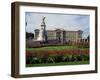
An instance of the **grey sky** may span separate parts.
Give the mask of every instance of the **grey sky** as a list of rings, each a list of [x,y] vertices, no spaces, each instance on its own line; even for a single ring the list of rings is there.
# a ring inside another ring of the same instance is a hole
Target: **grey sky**
[[[48,29],[53,30],[57,28],[61,28],[67,30],[75,30],[73,31],[79,30],[83,30],[83,37],[87,37],[89,34],[89,15],[85,15],[73,14],[58,14],[44,13],[38,13],[30,12],[26,12],[25,15],[25,22],[27,23],[26,27],[26,31],[29,32],[30,32],[34,33],[34,29],[39,29],[42,22],[42,18],[45,17],[47,18],[45,19],[46,27],[47,31]]]

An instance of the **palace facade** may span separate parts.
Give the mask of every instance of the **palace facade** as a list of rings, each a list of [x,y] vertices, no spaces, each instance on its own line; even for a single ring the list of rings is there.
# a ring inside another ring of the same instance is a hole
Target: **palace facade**
[[[82,39],[82,35],[83,31],[80,30],[76,31],[69,31],[62,29],[56,29],[54,30],[46,30],[46,32],[45,32],[47,36],[47,41],[51,41],[49,40],[53,41],[51,40],[56,40],[62,43],[65,43],[70,41],[77,42],[81,40]],[[40,36],[39,35],[40,30],[39,29],[35,29],[34,33],[35,31],[35,33],[34,37],[35,35],[34,40],[38,40],[36,39]]]

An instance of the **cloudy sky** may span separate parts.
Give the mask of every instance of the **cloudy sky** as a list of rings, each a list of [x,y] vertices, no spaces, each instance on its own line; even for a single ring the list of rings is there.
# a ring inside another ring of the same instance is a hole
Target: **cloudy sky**
[[[42,22],[43,17],[47,17],[45,18],[46,28],[48,30],[53,30],[57,28],[59,28],[67,30],[75,31],[79,30],[83,30],[83,37],[87,37],[89,34],[89,15],[85,15],[73,14],[60,14],[46,13],[38,13],[30,12],[26,12],[25,14],[26,30],[27,32],[31,32],[34,33],[34,29],[39,29]]]

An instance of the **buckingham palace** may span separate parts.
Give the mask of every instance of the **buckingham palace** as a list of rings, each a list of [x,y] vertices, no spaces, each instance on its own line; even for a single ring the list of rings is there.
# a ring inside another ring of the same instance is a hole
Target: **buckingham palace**
[[[82,35],[83,31],[81,30],[71,30],[73,31],[69,30],[66,30],[62,28],[63,29],[57,28],[53,30],[47,29],[46,30],[46,25],[44,19],[45,21],[45,16],[42,21],[40,29],[35,29],[34,32],[34,39],[32,40],[36,41],[47,42],[52,42],[65,43],[71,41],[72,42],[76,42],[81,40],[82,39]]]
[[[52,40],[50,41],[55,40],[56,40],[63,43],[67,42],[72,41],[76,42],[82,39],[82,33],[84,32],[80,30],[76,31],[69,31],[62,29],[56,29],[54,30],[46,30],[47,38],[47,40]],[[35,29],[35,38],[34,38],[36,41],[39,36],[40,29],[39,31],[39,29]]]
[[[35,47],[40,46],[44,44],[48,44],[52,45],[59,44],[63,44],[76,43],[81,41],[82,39],[82,35],[83,31],[81,30],[70,30],[61,28],[51,29],[53,30],[49,29],[48,28],[46,25],[44,19],[45,21],[45,17],[44,17],[40,26],[40,28],[36,29],[34,29],[34,38],[31,40],[27,40],[27,46],[30,47]]]

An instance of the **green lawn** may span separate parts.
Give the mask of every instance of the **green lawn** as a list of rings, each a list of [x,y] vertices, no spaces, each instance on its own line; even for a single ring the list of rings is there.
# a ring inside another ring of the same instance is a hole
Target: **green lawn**
[[[37,48],[26,48],[26,50],[31,51],[35,51],[48,50],[70,50],[79,49],[83,50],[84,49],[89,49],[87,48],[79,48],[75,46],[67,46],[63,45],[65,46],[50,46]]]
[[[54,63],[47,63],[43,64],[45,63],[41,64],[26,64],[26,67],[35,67],[48,66],[55,66],[68,65],[80,65],[89,64],[89,61],[79,61],[75,62],[66,62]]]

